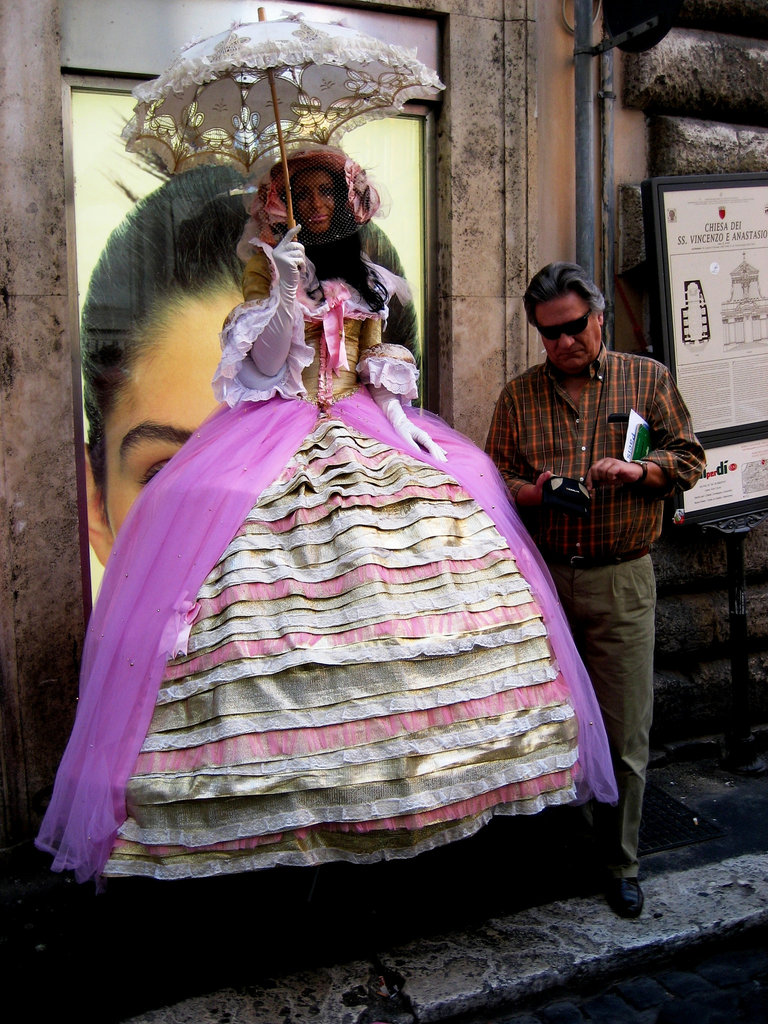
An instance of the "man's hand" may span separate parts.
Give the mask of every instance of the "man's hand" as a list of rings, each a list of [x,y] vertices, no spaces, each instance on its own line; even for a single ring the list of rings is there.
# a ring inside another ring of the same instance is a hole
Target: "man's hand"
[[[516,500],[516,504],[521,507],[534,507],[541,506],[543,501],[543,486],[546,481],[554,475],[551,471],[546,470],[540,474],[535,483],[530,483],[526,484],[517,491]]]
[[[626,483],[637,483],[643,475],[643,468],[638,462],[625,462],[621,459],[599,459],[590,466],[584,485],[592,492],[596,487],[620,487]]]
[[[590,468],[585,479],[585,485],[591,494],[597,487],[617,487],[628,484],[637,483],[645,476],[643,466],[638,462],[627,462],[622,460],[610,458],[603,458],[594,463]],[[647,462],[648,482],[651,483],[651,466],[660,471],[659,467]]]

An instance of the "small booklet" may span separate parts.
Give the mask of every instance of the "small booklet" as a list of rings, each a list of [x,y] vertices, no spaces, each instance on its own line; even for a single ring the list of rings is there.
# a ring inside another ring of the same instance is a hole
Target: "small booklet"
[[[650,452],[650,436],[648,422],[633,409],[630,412],[623,454],[624,459],[629,462],[642,459]]]

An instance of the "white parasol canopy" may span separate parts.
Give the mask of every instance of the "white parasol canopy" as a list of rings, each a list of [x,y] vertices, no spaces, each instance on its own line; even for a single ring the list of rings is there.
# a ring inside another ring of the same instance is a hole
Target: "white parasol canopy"
[[[418,60],[414,52],[336,24],[315,24],[295,15],[277,20],[234,25],[228,31],[186,46],[163,75],[133,90],[138,101],[134,115],[123,134],[129,150],[157,154],[173,174],[203,162],[227,162],[248,174],[255,163],[270,153],[278,154],[281,147],[280,133],[286,145],[297,142],[335,143],[344,132],[367,121],[397,114],[409,99],[433,99],[443,87],[436,73]],[[275,114],[271,81],[279,111],[279,126]]]

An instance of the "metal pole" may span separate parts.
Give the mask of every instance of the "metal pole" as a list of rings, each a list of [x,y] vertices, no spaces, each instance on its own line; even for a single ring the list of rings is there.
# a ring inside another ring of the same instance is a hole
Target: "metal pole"
[[[726,735],[726,751],[724,761],[726,766],[736,771],[758,773],[765,771],[765,762],[755,753],[754,738],[751,728],[747,626],[744,544],[747,530],[738,530],[726,535],[726,545],[729,592],[729,614],[732,684],[732,702],[730,727]]]
[[[595,249],[594,197],[595,199],[593,84],[592,55],[589,51],[592,44],[592,0],[574,0],[575,167],[576,260],[584,269],[590,278],[594,279]]]
[[[602,52],[600,59],[601,81],[600,95],[601,105],[601,181],[602,203],[602,289],[606,303],[604,314],[603,339],[608,349],[615,348],[615,234],[616,212],[614,169],[614,112],[615,94],[613,90],[613,49]]]

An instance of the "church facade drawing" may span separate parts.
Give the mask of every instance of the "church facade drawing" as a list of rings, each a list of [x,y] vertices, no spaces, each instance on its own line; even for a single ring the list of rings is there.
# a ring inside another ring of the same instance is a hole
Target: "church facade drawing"
[[[731,272],[731,294],[729,300],[722,303],[721,312],[723,327],[723,341],[725,349],[732,349],[757,343],[768,344],[768,299],[761,295],[758,268],[748,262],[744,253],[741,263]]]

